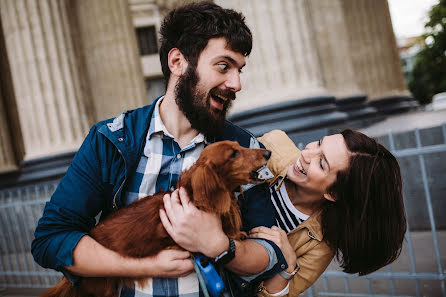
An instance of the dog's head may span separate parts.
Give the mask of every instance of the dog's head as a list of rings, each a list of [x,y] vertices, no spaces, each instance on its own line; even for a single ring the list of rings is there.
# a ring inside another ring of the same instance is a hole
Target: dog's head
[[[195,164],[187,173],[190,185],[193,195],[194,204],[203,209],[219,213],[223,213],[228,212],[231,204],[231,193],[242,185],[253,183],[257,184],[263,182],[257,171],[265,165],[271,154],[270,151],[263,149],[250,149],[240,146],[237,142],[227,141],[222,141],[207,146],[202,152],[199,158]]]

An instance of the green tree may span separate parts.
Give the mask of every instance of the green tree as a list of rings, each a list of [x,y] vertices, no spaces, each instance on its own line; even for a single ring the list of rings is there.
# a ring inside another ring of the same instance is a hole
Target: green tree
[[[446,4],[446,0],[440,0],[438,4],[434,5],[429,12],[429,21],[424,25],[428,33],[423,36],[427,46],[417,54],[416,63],[410,76],[408,85],[410,90],[414,96],[422,105],[430,102],[434,94],[446,91]]]

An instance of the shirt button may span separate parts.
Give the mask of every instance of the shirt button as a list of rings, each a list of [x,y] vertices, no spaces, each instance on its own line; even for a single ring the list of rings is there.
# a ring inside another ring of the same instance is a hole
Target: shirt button
[[[172,185],[170,188],[171,191],[174,191],[175,189],[174,185],[173,187]]]
[[[281,267],[281,269],[285,269],[285,264],[282,264]]]
[[[181,158],[181,154],[179,152],[176,156],[177,159],[180,159]]]
[[[241,282],[241,287],[244,288],[246,287],[246,283],[244,281],[242,284]]]
[[[122,138],[118,138],[118,141],[122,142],[124,139]]]

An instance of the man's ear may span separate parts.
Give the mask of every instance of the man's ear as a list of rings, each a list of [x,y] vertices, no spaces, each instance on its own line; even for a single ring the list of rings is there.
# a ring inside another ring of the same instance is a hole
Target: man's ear
[[[323,195],[325,199],[330,200],[328,201],[336,202],[336,200],[334,196],[328,193],[326,193]]]
[[[172,74],[178,77],[179,77],[184,74],[184,73],[187,68],[188,64],[186,60],[181,52],[178,48],[173,48],[169,51],[168,56],[168,65],[170,70]]]

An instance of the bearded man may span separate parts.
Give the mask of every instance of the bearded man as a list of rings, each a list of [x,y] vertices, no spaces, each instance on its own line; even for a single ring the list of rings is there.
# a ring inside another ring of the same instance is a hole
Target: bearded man
[[[93,126],[57,189],[47,204],[36,229],[32,249],[33,256],[41,266],[61,271],[74,285],[82,280],[81,276],[127,276],[149,278],[144,287],[123,288],[120,296],[200,296],[200,290],[190,257],[190,252],[199,252],[212,259],[223,259],[216,262],[230,271],[227,285],[235,296],[254,296],[254,289],[261,279],[270,277],[287,266],[279,248],[274,243],[263,240],[231,241],[222,231],[220,218],[196,209],[182,189],[165,198],[166,211],[160,213],[164,226],[175,241],[187,251],[165,250],[155,256],[141,259],[125,258],[97,243],[87,232],[95,225],[95,217],[100,213],[102,219],[115,210],[131,203],[137,199],[164,190],[174,190],[180,173],[195,162],[206,145],[221,140],[234,140],[246,147],[259,147],[259,143],[250,133],[225,120],[232,101],[241,89],[240,74],[252,47],[252,35],[241,14],[209,2],[200,2],[179,7],[168,14],[161,26],[160,59],[167,85],[165,95],[155,100],[153,104],[133,111],[127,111],[115,118],[101,122]],[[245,231],[260,225],[271,227],[274,223],[274,211],[270,203],[268,190],[264,185],[246,187],[241,207]]]

